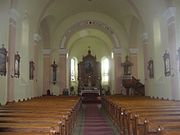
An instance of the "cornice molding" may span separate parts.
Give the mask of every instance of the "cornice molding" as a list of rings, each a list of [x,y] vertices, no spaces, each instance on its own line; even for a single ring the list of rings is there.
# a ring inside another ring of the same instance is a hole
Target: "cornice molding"
[[[33,36],[34,41],[37,43],[41,40],[41,36],[37,33],[36,32]]]
[[[64,55],[68,53],[68,49],[62,48],[60,50],[59,48],[59,53],[60,55]]]
[[[20,19],[20,13],[15,9],[13,8],[9,10],[9,14],[10,18],[13,18],[16,22],[19,17]]]
[[[48,55],[51,54],[52,49],[43,49],[42,52],[44,55]]]
[[[130,54],[138,54],[139,53],[139,49],[137,48],[130,48],[129,50]]]
[[[113,48],[112,52],[115,54],[121,54],[122,53],[122,49],[120,48]]]
[[[143,45],[147,45],[148,43],[148,38],[149,40],[148,35],[148,33],[144,32],[146,33],[143,33],[141,37],[143,44]]]

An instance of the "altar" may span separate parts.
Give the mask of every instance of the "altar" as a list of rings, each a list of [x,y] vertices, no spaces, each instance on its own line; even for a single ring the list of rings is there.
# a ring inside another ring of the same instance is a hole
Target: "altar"
[[[87,95],[88,92],[89,94],[90,95],[100,95],[101,93],[101,69],[100,62],[96,61],[96,56],[92,56],[91,54],[91,50],[89,48],[88,53],[86,56],[83,56],[82,60],[79,64],[78,62],[78,94],[81,95]]]

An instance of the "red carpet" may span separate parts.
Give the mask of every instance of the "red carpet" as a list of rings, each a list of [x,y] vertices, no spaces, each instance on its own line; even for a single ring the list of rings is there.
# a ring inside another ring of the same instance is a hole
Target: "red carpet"
[[[85,112],[84,129],[83,135],[114,135],[113,130],[110,126],[107,120],[104,115],[101,111],[99,106],[96,104],[86,104]]]

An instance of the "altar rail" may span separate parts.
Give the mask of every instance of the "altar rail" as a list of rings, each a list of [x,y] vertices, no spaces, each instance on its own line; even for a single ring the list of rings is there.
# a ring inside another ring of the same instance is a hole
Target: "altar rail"
[[[92,94],[96,94],[100,95],[100,90],[81,90],[81,91],[80,95],[83,96],[85,94],[89,94],[87,93]]]

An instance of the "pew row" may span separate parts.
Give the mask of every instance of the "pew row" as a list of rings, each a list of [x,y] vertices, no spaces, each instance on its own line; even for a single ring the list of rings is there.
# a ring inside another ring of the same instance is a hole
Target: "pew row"
[[[117,96],[107,96],[102,98],[102,103],[105,109],[108,113],[116,126],[118,127],[121,134],[124,135],[176,135],[180,134],[180,102],[176,101],[165,100],[159,99],[153,99],[149,97],[137,97]]]
[[[46,96],[48,97],[43,97],[29,100],[25,101],[8,103],[7,105],[1,106],[0,107],[0,134],[3,135],[44,135],[50,135],[58,134],[61,135],[71,135],[76,121],[78,111],[80,107],[81,102],[80,97],[73,97],[67,96],[69,97],[59,96]]]

